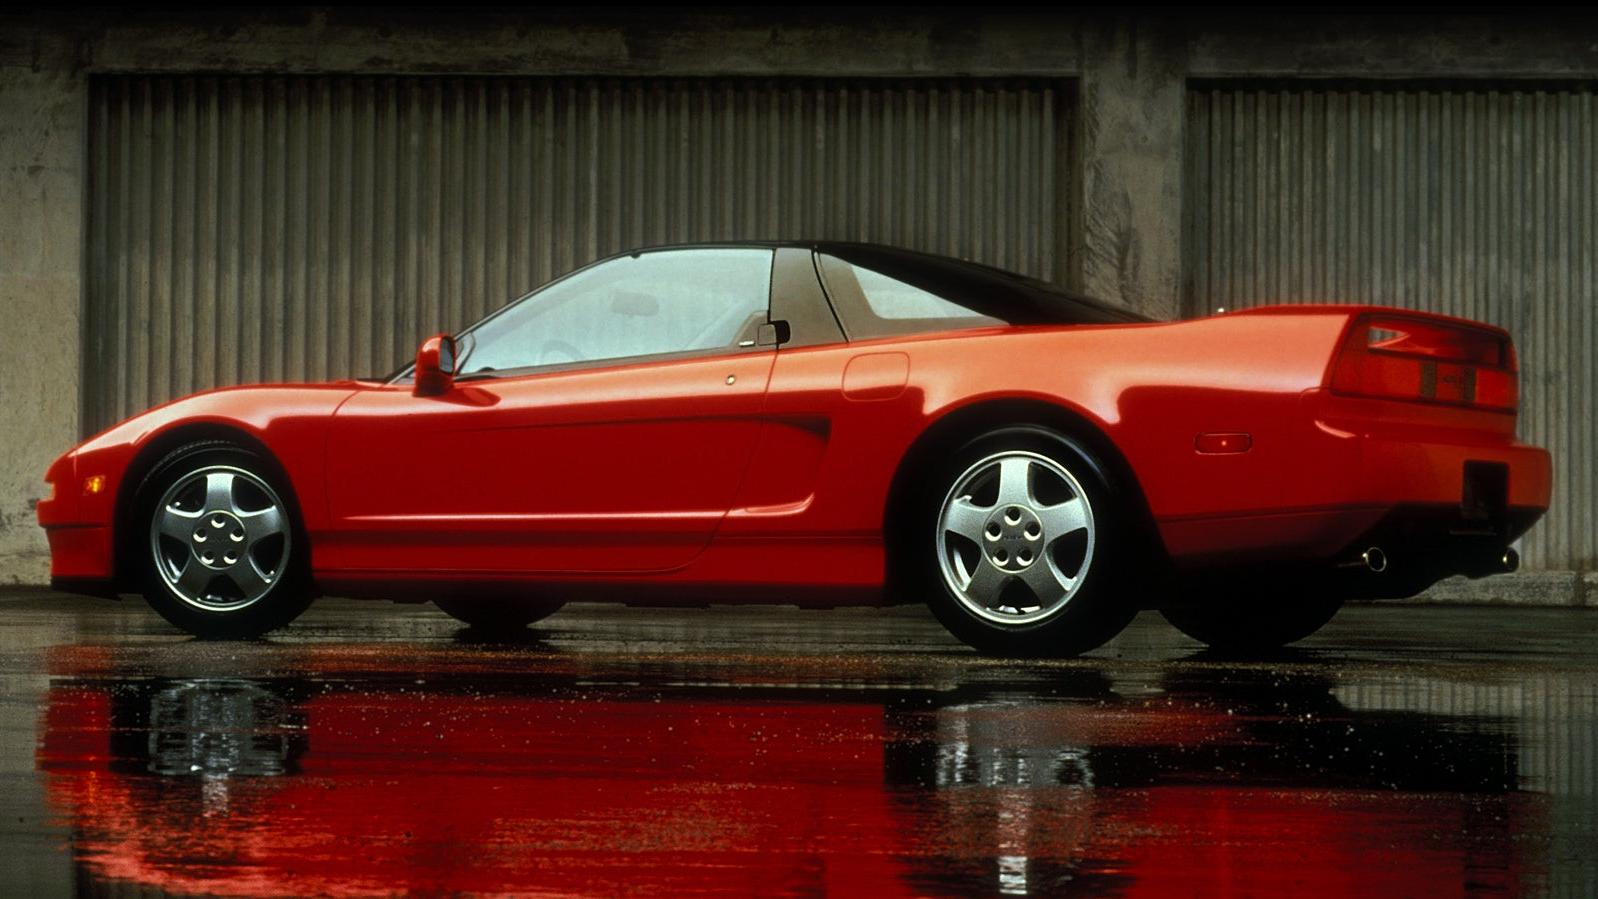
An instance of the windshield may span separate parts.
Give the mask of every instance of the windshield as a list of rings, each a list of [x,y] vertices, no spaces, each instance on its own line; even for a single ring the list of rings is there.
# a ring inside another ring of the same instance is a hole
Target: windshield
[[[458,337],[459,377],[615,360],[668,357],[736,349],[766,320],[773,253],[769,248],[703,247],[651,250],[603,260],[539,288],[472,326]]]

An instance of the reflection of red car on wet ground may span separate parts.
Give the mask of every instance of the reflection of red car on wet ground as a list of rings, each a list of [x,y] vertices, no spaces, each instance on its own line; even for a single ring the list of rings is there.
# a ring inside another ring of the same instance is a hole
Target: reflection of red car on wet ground
[[[290,621],[316,592],[431,598],[475,625],[525,625],[574,597],[669,603],[727,600],[821,604],[926,601],[955,634],[985,650],[1024,653],[1077,653],[1109,639],[1140,606],[1161,606],[1181,629],[1213,645],[1274,646],[1314,632],[1348,596],[1408,596],[1447,574],[1487,575],[1515,564],[1510,545],[1549,503],[1549,455],[1515,441],[1518,375],[1509,334],[1483,323],[1363,305],[1278,307],[1179,323],[1155,323],[1008,273],[944,258],[858,244],[745,244],[646,250],[602,261],[550,284],[457,335],[427,340],[414,365],[385,380],[234,388],[181,399],[111,428],[59,459],[47,473],[54,495],[39,505],[59,586],[92,592],[141,589],[168,619],[199,633],[247,635]]]
[[[74,856],[85,879],[184,894],[313,895],[532,892],[566,895],[666,894],[1057,895],[1070,889],[1129,896],[1184,894],[1431,895],[1473,889],[1516,894],[1536,864],[1523,857],[1544,824],[1533,798],[1515,792],[1514,747],[1501,730],[1461,731],[1456,722],[1349,711],[1313,683],[1282,683],[1280,672],[1262,672],[1252,690],[1272,698],[1269,715],[1207,682],[1147,700],[1116,695],[1098,672],[1072,672],[1047,684],[1048,697],[978,683],[946,690],[854,689],[787,691],[752,688],[597,686],[592,671],[558,679],[426,673],[425,681],[248,679],[74,677],[103,667],[93,649],[57,653],[38,757],[53,806],[71,828]],[[1314,714],[1275,716],[1284,699]],[[294,666],[321,668],[313,653]]]

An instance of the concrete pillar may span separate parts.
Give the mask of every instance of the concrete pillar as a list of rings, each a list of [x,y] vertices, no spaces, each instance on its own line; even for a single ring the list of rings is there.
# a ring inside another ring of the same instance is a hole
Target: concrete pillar
[[[1082,227],[1082,280],[1084,291],[1158,317],[1174,317],[1180,310],[1183,145],[1187,43],[1131,16],[1085,25],[1082,35],[1082,68],[1081,146],[1083,179],[1080,212]]]
[[[45,538],[36,523],[34,507],[46,488],[41,477],[50,461],[78,441],[80,420],[81,322],[84,233],[83,153],[87,93],[85,77],[68,67],[48,68],[10,57],[0,60],[0,258],[0,424],[0,583],[42,583],[49,573]]]

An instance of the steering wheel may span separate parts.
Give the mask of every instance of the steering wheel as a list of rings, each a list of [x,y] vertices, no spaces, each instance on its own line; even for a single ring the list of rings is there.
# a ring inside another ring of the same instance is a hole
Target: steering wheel
[[[586,357],[581,350],[569,342],[558,339],[547,339],[541,345],[538,352],[538,364],[542,365],[555,364],[562,362],[581,362],[586,361]],[[564,360],[551,358],[551,354],[557,354],[569,357]]]

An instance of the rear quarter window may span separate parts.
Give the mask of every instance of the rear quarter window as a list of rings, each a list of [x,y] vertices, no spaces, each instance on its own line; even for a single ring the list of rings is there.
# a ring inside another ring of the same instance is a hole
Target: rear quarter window
[[[818,261],[824,285],[851,339],[857,339],[1004,325],[1004,320],[984,313],[962,302],[946,290],[935,292],[931,285],[917,285],[874,269],[862,263],[846,261],[828,254],[819,254]]]

